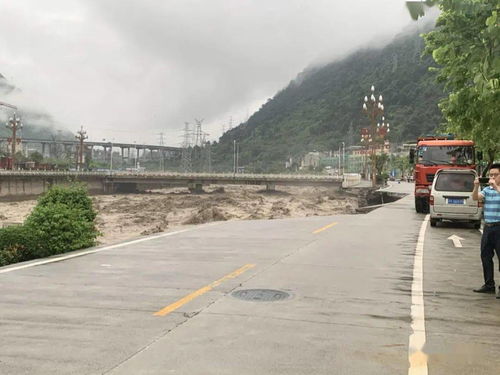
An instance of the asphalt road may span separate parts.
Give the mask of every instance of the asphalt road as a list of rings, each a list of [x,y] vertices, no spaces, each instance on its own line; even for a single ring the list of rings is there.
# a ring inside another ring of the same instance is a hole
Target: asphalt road
[[[98,249],[93,253],[43,264],[17,265],[0,269],[0,374],[366,374],[409,374],[409,337],[415,330],[411,307],[416,304],[414,268],[420,228],[425,216],[413,212],[413,197],[409,196],[364,215],[349,215],[279,220],[237,221],[190,227],[186,231],[169,233],[118,246]],[[476,295],[471,290],[482,284],[479,250],[480,232],[465,226],[444,226],[432,228],[427,224],[423,246],[423,299],[425,307],[425,330],[418,334],[426,341],[418,361],[412,360],[412,374],[491,374],[499,374],[498,339],[500,335],[500,302],[492,295]],[[290,293],[290,298],[272,302],[237,299],[231,293],[248,289],[271,289]],[[456,248],[448,238],[452,233],[461,236],[463,248]],[[409,191],[411,184],[394,184],[389,190]]]

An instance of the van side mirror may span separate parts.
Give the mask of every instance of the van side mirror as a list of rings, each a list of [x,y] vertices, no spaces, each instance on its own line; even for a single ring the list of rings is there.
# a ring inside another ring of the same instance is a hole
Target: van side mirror
[[[409,160],[410,164],[414,164],[415,160],[415,151],[414,149],[410,149],[409,152]]]
[[[483,152],[481,151],[477,151],[476,156],[476,157],[478,161],[482,161],[483,159]]]

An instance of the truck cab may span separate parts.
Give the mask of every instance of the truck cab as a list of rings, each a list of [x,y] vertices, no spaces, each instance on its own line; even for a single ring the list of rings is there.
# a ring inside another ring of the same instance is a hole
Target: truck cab
[[[448,137],[431,137],[419,138],[416,149],[410,152],[410,161],[415,162],[414,172],[415,190],[415,208],[417,213],[429,213],[429,201],[431,186],[433,182],[436,172],[441,169],[451,168],[456,169],[470,169],[475,170],[476,166],[474,147],[474,142],[469,140],[455,140]]]

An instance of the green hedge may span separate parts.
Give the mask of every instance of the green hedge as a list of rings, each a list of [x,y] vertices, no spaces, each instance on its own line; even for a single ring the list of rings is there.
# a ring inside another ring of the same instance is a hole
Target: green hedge
[[[0,229],[0,266],[61,253],[93,246],[96,244],[96,239],[99,234],[95,224],[96,213],[92,206],[92,202],[84,186],[80,185],[72,185],[68,187],[57,186],[52,188],[38,200],[37,205],[22,226],[4,228]]]

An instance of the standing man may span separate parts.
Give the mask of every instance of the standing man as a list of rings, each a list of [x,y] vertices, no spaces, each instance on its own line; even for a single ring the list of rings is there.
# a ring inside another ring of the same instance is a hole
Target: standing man
[[[474,181],[473,199],[484,202],[484,221],[485,221],[483,234],[481,240],[481,257],[483,269],[484,281],[484,285],[480,288],[473,291],[479,293],[495,293],[494,269],[493,258],[496,250],[497,255],[500,259],[500,164],[496,163],[491,165],[489,172],[489,180],[488,185],[479,193],[479,178]],[[500,288],[496,298],[500,300]]]

